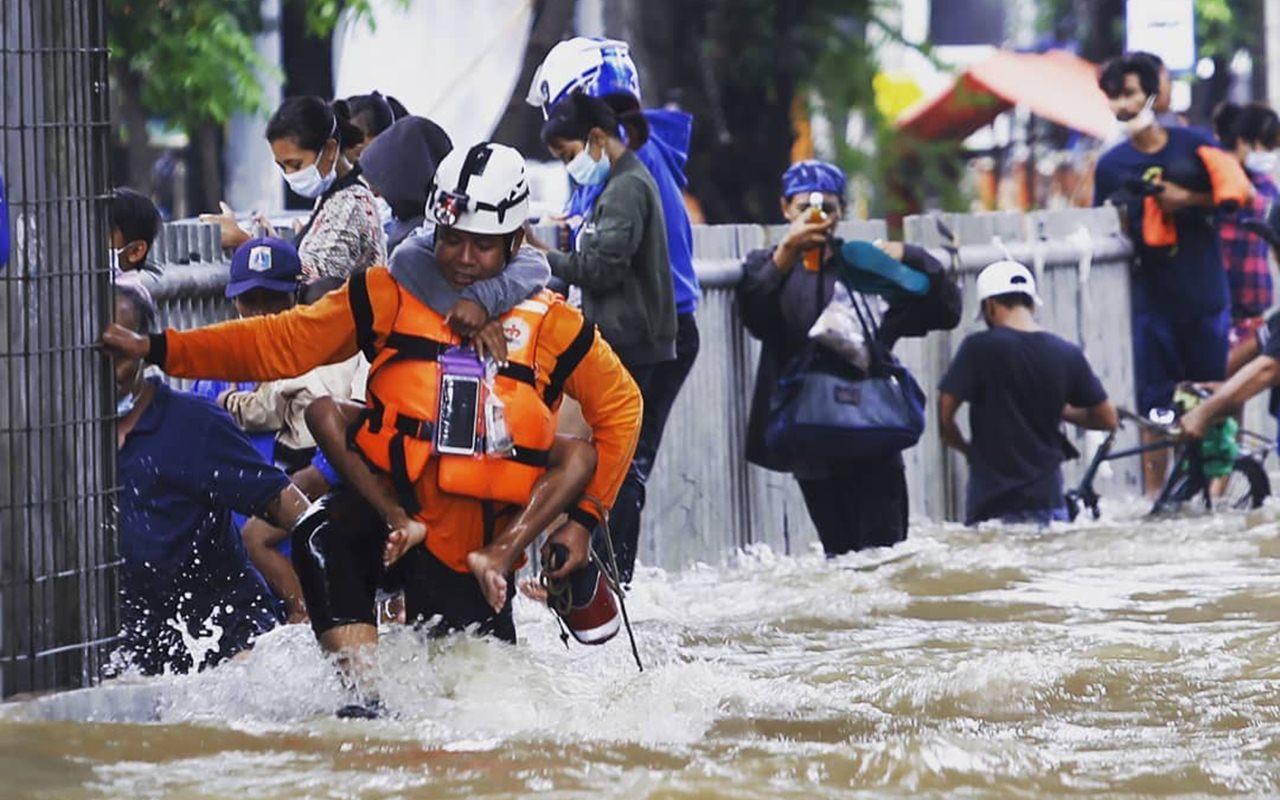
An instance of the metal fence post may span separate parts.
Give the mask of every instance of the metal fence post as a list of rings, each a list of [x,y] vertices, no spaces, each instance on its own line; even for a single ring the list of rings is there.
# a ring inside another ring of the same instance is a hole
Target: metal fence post
[[[9,192],[12,247],[8,268],[0,267],[0,471],[0,695],[90,683],[98,676],[105,646],[116,633],[115,547],[111,496],[115,459],[114,419],[111,414],[112,369],[92,346],[113,308],[107,257],[106,187],[108,116],[105,34],[102,0],[0,0],[0,68],[5,88],[0,106],[0,166]]]

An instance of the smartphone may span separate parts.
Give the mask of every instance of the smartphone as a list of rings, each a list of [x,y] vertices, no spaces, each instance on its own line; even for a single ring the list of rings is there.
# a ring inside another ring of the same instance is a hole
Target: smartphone
[[[446,374],[442,377],[437,428],[436,449],[443,454],[474,455],[477,451],[477,435],[481,382],[478,377]]]

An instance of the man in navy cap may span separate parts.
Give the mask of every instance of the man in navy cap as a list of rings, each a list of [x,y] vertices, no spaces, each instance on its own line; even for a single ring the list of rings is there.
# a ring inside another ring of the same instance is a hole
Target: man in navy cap
[[[323,479],[311,464],[317,445],[305,422],[305,410],[317,397],[351,398],[358,357],[340,363],[321,366],[298,377],[261,383],[255,386],[226,388],[216,394],[216,400],[250,436],[266,435],[273,438],[267,458],[290,475],[309,495],[316,496],[324,490]],[[233,254],[226,294],[241,317],[265,316],[287,310],[297,304],[302,268],[296,249],[289,242],[272,236],[246,241]],[[243,526],[244,543],[251,560],[283,603],[287,621],[302,621],[307,619],[300,586],[289,559],[289,541],[285,531],[250,519]]]

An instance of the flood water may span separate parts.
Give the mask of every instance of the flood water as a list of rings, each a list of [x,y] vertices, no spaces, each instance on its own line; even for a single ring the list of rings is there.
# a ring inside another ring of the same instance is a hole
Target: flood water
[[[0,709],[0,796],[28,798],[380,798],[459,797],[794,798],[878,796],[1277,795],[1280,784],[1280,506],[1254,513],[1147,522],[1131,507],[1106,509],[1113,521],[1045,532],[921,525],[903,547],[826,561],[816,554],[787,557],[764,551],[743,554],[727,565],[672,574],[641,570],[629,603],[647,670],[638,673],[623,637],[601,648],[563,647],[548,611],[522,601],[516,608],[521,643],[515,647],[464,638],[425,642],[403,629],[385,638],[379,661],[385,696],[397,719],[338,721],[339,686],[304,626],[292,626],[265,637],[249,659],[196,676],[135,681]],[[54,721],[46,717],[82,713],[87,706],[100,721]],[[121,722],[142,707],[154,722]]]

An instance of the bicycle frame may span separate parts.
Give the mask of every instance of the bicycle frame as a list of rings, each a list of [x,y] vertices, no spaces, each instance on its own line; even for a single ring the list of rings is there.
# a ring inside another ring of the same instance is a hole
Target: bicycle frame
[[[1096,521],[1100,516],[1100,496],[1092,485],[1103,463],[1165,449],[1183,450],[1178,457],[1179,463],[1184,457],[1190,461],[1193,474],[1200,475],[1198,490],[1203,496],[1206,507],[1211,507],[1212,502],[1209,491],[1209,484],[1201,474],[1199,448],[1186,446],[1188,442],[1175,438],[1171,428],[1153,422],[1123,408],[1119,412],[1120,420],[1133,422],[1141,429],[1150,431],[1169,438],[1164,440],[1113,451],[1113,446],[1121,428],[1110,433],[1095,453],[1076,488],[1066,492],[1068,515],[1073,522],[1082,508],[1088,508]],[[1240,430],[1240,437],[1253,440],[1261,445],[1246,452],[1250,456],[1263,463],[1273,444],[1268,438],[1247,430]],[[1176,465],[1154,505],[1151,513],[1157,513],[1167,504],[1177,476]],[[1078,506],[1073,500],[1077,500],[1082,504]]]

